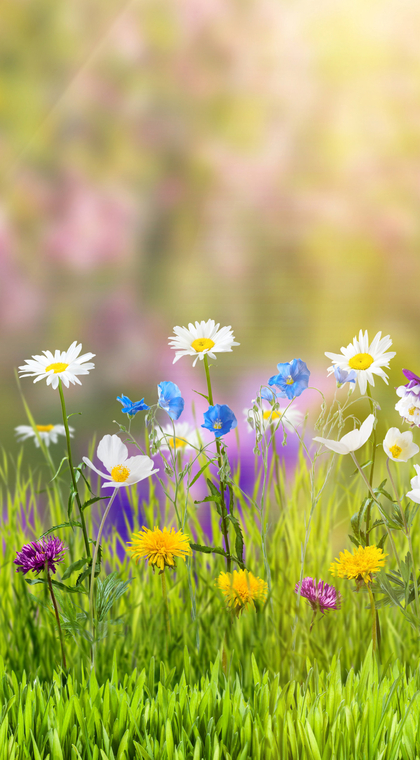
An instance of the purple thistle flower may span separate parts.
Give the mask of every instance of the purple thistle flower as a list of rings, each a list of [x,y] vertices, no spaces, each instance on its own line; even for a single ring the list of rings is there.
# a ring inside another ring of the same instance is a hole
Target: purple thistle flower
[[[319,579],[318,585],[313,577],[307,577],[303,579],[300,590],[300,595],[307,599],[315,614],[319,610],[323,614],[332,609],[340,610],[341,602],[341,594],[332,586]],[[299,583],[296,583],[295,592],[299,594]]]
[[[21,572],[24,574],[33,571],[38,574],[44,570],[47,562],[48,570],[54,573],[56,572],[56,563],[61,562],[64,558],[63,553],[68,549],[64,547],[63,541],[56,537],[51,536],[44,538],[36,542],[32,542],[23,546],[22,550],[17,552],[17,556],[14,562],[18,567],[16,572]]]

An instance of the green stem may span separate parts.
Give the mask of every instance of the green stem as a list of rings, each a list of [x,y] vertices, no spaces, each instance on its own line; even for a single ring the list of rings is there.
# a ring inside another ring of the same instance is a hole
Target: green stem
[[[63,636],[60,622],[58,609],[54,593],[49,570],[46,565],[46,572],[48,585],[54,609],[57,622],[60,641],[63,669],[66,672],[67,668],[65,653]]]
[[[374,501],[382,508],[373,491],[353,452],[349,452],[366,485]],[[402,577],[401,565],[400,561],[392,536],[391,532],[387,524],[384,523],[394,554]]]
[[[371,606],[372,624],[372,634],[373,647],[372,649],[374,655],[377,648],[377,642],[376,619],[376,611],[374,597],[370,587],[369,583],[366,583],[370,599]]]
[[[411,536],[411,532],[408,526],[402,506],[393,477],[392,476],[390,468],[390,460],[387,456],[387,468],[389,476],[394,492],[399,508],[404,525],[404,529],[408,542],[411,556],[413,571],[413,579],[415,598],[415,606],[417,619],[419,616],[419,601],[417,583],[417,578],[414,559],[412,541]]]
[[[225,485],[220,478],[221,509],[222,513],[222,531],[225,542],[225,549],[228,556],[226,559],[227,565],[227,571],[231,572],[231,565],[230,548],[228,534],[228,528],[225,515],[227,514],[224,495]],[[210,405],[214,406],[212,390],[207,356],[205,353],[204,358],[204,364],[208,390],[208,400]],[[221,448],[220,441],[216,437],[216,443],[218,458],[219,473],[222,466]]]
[[[162,592],[164,601],[165,617],[168,637],[168,639],[171,635],[170,623],[169,614],[169,606],[168,602],[166,586],[165,571],[161,572],[161,576]]]
[[[372,445],[372,454],[371,456],[372,462],[370,471],[369,482],[370,487],[372,488],[374,471],[376,452],[376,429],[375,426],[373,430]],[[366,526],[366,545],[369,545],[369,532],[371,512],[371,505],[369,505],[366,511],[366,516],[365,520]],[[367,385],[367,395],[369,398],[370,405],[372,414],[375,414],[375,409],[371,395],[369,385]]]
[[[89,543],[84,516],[78,490],[72,458],[70,435],[64,397],[61,380],[59,378],[59,391],[62,411],[63,421],[66,433],[67,446],[68,454],[69,464],[73,486],[75,492],[75,496],[79,511],[87,557],[90,558],[90,550]]]

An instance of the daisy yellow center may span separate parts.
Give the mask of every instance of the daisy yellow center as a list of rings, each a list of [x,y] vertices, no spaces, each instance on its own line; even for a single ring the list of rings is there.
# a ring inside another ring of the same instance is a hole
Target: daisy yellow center
[[[66,363],[61,362],[57,362],[49,365],[45,368],[45,371],[48,372],[52,370],[53,370],[55,374],[63,372],[67,369],[69,365]]]
[[[129,476],[130,472],[129,468],[128,468],[123,465],[118,465],[113,467],[111,471],[111,475],[112,479],[116,482],[125,482]]]
[[[352,357],[349,361],[349,365],[352,369],[357,370],[364,370],[370,367],[374,360],[370,354],[366,353],[359,353]]]
[[[202,352],[206,350],[210,350],[215,345],[214,341],[208,338],[201,338],[193,340],[191,347],[197,352]]]
[[[181,438],[175,437],[175,448],[181,448],[185,447],[187,442]],[[168,442],[170,447],[174,448],[174,439],[169,437]]]
[[[36,425],[37,430],[40,432],[49,432],[54,429],[54,425],[50,424],[48,425]]]
[[[276,411],[267,410],[263,412],[263,420],[267,420],[271,418],[272,420],[280,418],[282,415],[280,414]]]
[[[294,380],[292,376],[290,374],[286,380],[286,384],[288,385],[292,385],[294,382]]]
[[[396,444],[389,448],[391,453],[394,458],[398,458],[400,455],[402,451],[402,448]]]
[[[219,430],[222,428],[222,423],[219,419],[219,421],[216,421],[213,426],[214,429]]]

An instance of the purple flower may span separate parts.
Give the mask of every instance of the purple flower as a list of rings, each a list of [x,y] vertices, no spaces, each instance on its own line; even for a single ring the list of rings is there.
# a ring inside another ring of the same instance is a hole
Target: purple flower
[[[405,387],[409,390],[410,390],[415,387],[420,385],[420,377],[411,371],[406,369],[401,370],[403,371],[404,376],[410,381],[403,387]]]
[[[320,579],[318,583],[311,577],[307,577],[303,579],[300,591],[300,595],[307,599],[314,612],[321,611],[323,614],[332,609],[339,610],[341,605],[341,594],[332,586],[324,582]],[[299,594],[299,583],[296,583],[295,592]]]
[[[21,572],[24,574],[33,571],[38,574],[44,570],[47,562],[48,570],[54,573],[56,572],[56,563],[61,562],[64,558],[63,553],[68,549],[64,547],[63,541],[56,537],[51,536],[44,538],[36,542],[32,542],[23,546],[22,550],[17,552],[17,556],[14,562],[18,567],[16,572]]]

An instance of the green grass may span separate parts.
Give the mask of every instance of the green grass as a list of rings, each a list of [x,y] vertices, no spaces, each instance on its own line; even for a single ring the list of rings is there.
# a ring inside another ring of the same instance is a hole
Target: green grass
[[[245,688],[238,674],[223,675],[219,656],[207,673],[196,680],[191,676],[192,666],[187,650],[183,652],[185,669],[178,681],[162,662],[159,669],[153,657],[140,671],[127,672],[117,666],[118,656],[114,657],[111,678],[100,686],[93,670],[88,677],[70,677],[64,688],[59,675],[54,673],[50,684],[17,676],[0,665],[0,760],[49,759],[56,760],[220,760],[350,760],[362,757],[366,760],[416,760],[420,755],[420,671],[408,675],[398,663],[386,666],[380,674],[369,650],[360,673],[350,670],[343,684],[340,663],[333,658],[330,672],[320,672],[316,663],[309,668],[304,681],[282,684],[279,678],[260,671],[253,656],[246,658],[253,682]]]
[[[222,556],[194,553],[190,571],[180,560],[176,571],[167,579],[172,636],[167,636],[160,580],[145,564],[137,566],[127,557],[119,561],[116,548],[122,539],[114,532],[104,544],[103,574],[115,569],[123,580],[130,580],[128,591],[113,605],[110,616],[117,623],[108,625],[105,638],[96,645],[95,670],[99,684],[111,677],[114,653],[121,673],[140,672],[153,655],[180,679],[184,666],[184,648],[188,650],[191,683],[197,683],[220,652],[227,673],[238,674],[246,691],[252,683],[251,654],[262,671],[278,675],[283,685],[290,679],[305,680],[308,661],[317,661],[321,669],[328,671],[334,656],[339,656],[343,679],[351,668],[360,669],[370,643],[371,621],[367,594],[354,592],[352,582],[335,580],[344,597],[343,609],[320,618],[309,635],[311,610],[303,599],[298,606],[294,588],[301,571],[301,548],[310,507],[310,487],[308,470],[302,454],[293,478],[286,485],[281,472],[280,490],[274,489],[271,477],[268,502],[269,524],[267,551],[272,577],[272,593],[263,609],[232,619],[214,582],[225,565]],[[25,469],[22,454],[14,465],[5,456],[0,472],[3,483],[3,518],[0,524],[0,537],[3,553],[0,569],[0,654],[9,672],[49,681],[60,663],[60,650],[54,618],[43,586],[29,586],[13,564],[16,549],[67,519],[67,501],[60,496],[60,490],[48,484],[49,472],[41,467],[36,475]],[[316,508],[307,549],[304,574],[332,580],[327,568],[339,549],[349,548],[349,519],[364,498],[363,483],[348,469],[335,470]],[[418,637],[397,609],[388,607],[379,611],[381,630],[380,662],[397,659],[414,670],[418,663]],[[78,677],[90,667],[90,643],[72,630],[71,619],[81,608],[87,610],[86,596],[58,594],[63,620],[67,620],[66,646],[69,669]],[[265,577],[259,530],[254,510],[242,501],[247,567],[261,577]],[[60,534],[69,546],[67,558],[57,575],[58,581],[69,563],[84,555],[80,531],[61,530]],[[154,492],[143,508],[149,525],[171,523],[168,505],[163,515]],[[197,519],[196,507],[189,503],[189,526],[194,526],[199,544],[207,542]],[[97,521],[100,507],[96,503],[88,517],[89,535],[95,535],[92,517]],[[420,544],[417,515],[413,531],[415,556],[420,557]],[[323,482],[326,464],[322,465],[317,476],[318,488]],[[136,489],[130,491],[135,514],[138,508]],[[217,514],[213,518],[214,536],[220,535]],[[194,621],[191,615],[191,594],[195,597],[196,616]],[[406,550],[401,534],[395,534],[403,555]],[[388,557],[388,568],[394,567],[395,559]],[[75,584],[76,573],[66,583]],[[24,514],[29,515],[30,531]],[[99,493],[98,483],[91,484]]]

